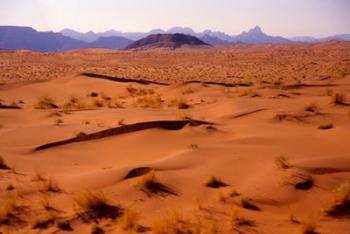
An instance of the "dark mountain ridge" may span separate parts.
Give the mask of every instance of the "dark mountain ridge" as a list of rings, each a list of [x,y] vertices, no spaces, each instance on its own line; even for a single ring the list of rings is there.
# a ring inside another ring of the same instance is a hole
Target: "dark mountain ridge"
[[[148,36],[133,43],[126,47],[126,49],[148,48],[171,48],[173,49],[178,48],[185,45],[194,46],[208,46],[208,44],[193,36],[177,33],[173,34],[153,34]]]

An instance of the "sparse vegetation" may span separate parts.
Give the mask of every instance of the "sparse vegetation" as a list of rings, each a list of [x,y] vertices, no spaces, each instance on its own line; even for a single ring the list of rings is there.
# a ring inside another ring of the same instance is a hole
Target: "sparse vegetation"
[[[16,197],[11,197],[4,200],[0,203],[0,225],[3,224],[9,224],[11,223],[11,219],[16,218],[16,214],[19,207],[15,198]]]
[[[124,230],[133,231],[137,231],[137,230],[139,226],[138,222],[139,220],[139,215],[133,208],[129,207],[127,208],[126,208],[122,217],[121,218],[120,222],[121,226]]]
[[[5,161],[1,155],[0,156],[0,169],[7,170],[11,169],[10,168]]]
[[[318,112],[319,110],[319,106],[315,103],[309,103],[305,105],[304,110],[304,111],[311,112]]]
[[[55,125],[59,126],[63,124],[65,122],[61,119],[56,119],[55,124]]]
[[[342,93],[334,93],[332,97],[332,101],[330,101],[334,104],[339,105],[350,105],[346,103],[345,99],[345,95]]]
[[[91,234],[104,234],[105,232],[101,227],[96,224],[94,224],[91,229]]]
[[[55,100],[49,97],[40,97],[38,100],[36,105],[35,106],[36,109],[56,109],[60,107],[56,104]]]
[[[326,130],[331,129],[335,126],[331,123],[326,123],[328,124],[321,124],[318,128],[321,130]]]
[[[122,208],[118,206],[114,206],[110,204],[106,196],[101,192],[96,192],[86,191],[76,196],[74,200],[76,205],[77,213],[85,220],[100,218],[108,218],[115,219],[121,216],[123,212]]]
[[[240,210],[238,208],[234,207],[233,206],[230,210],[229,215],[229,219],[231,226],[232,230],[236,230],[234,229],[238,226],[253,226],[254,224],[254,222],[245,218],[240,215]]]
[[[278,167],[276,168],[285,169],[289,169],[291,166],[287,157],[283,155],[278,156],[275,160],[275,165]]]
[[[168,106],[171,107],[177,107],[179,109],[187,109],[191,107],[185,99],[172,99],[168,102]]]
[[[224,182],[223,183],[221,179],[214,176],[212,176],[205,182],[205,186],[209,187],[214,188],[226,187],[228,185],[226,184]]]
[[[61,188],[59,187],[58,183],[53,177],[49,177],[49,178],[42,180],[44,181],[39,182],[39,191],[44,192],[53,192],[58,193],[56,192],[61,192]]]
[[[301,224],[299,233],[302,234],[316,234],[319,232],[316,232],[316,224],[315,220],[311,217],[309,217],[306,221]]]
[[[55,222],[56,226],[61,230],[68,231],[72,231],[73,229],[70,224],[69,221],[63,218],[57,218]]]
[[[151,228],[153,233],[154,234],[161,234],[190,233],[194,233],[192,229],[193,228],[195,228],[177,212],[173,211],[174,212],[169,212],[160,220],[154,223]]]
[[[238,205],[246,209],[255,210],[257,211],[260,210],[259,207],[256,206],[252,200],[252,199],[246,197],[242,195],[240,195],[236,197],[236,199],[237,205]]]
[[[75,110],[86,109],[87,107],[87,105],[80,99],[75,97],[71,97],[69,100],[62,105],[62,109],[70,111],[71,110]]]
[[[329,208],[327,210],[326,208],[326,213],[331,216],[340,217],[348,215],[350,215],[350,183],[343,183],[345,184],[341,184],[334,190],[333,195],[333,200]]]
[[[54,224],[56,219],[56,215],[53,212],[49,211],[44,214],[40,216],[35,216],[35,217],[32,224],[33,229],[44,229],[48,227],[50,225]]]
[[[137,98],[136,102],[135,103],[134,102],[135,106],[145,108],[152,108],[156,109],[157,108],[161,108],[162,106],[163,101],[160,96],[161,95],[155,95],[151,96],[146,96]]]
[[[169,194],[173,195],[177,195],[177,193],[173,190],[167,186],[159,182],[154,170],[153,170],[142,176],[140,180],[137,182],[136,187],[150,196],[153,195],[169,195]]]

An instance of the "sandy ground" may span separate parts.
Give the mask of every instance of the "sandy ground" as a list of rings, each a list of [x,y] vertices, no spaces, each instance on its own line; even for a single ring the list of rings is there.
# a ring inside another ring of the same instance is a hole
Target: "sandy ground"
[[[204,50],[121,52],[90,50],[53,54],[27,52],[1,53],[0,120],[0,153],[6,165],[0,171],[0,230],[4,233],[94,233],[99,233],[97,226],[107,233],[322,233],[347,234],[350,229],[350,187],[345,196],[344,209],[333,213],[329,212],[337,197],[336,188],[350,182],[350,43],[331,42],[317,45],[269,46],[242,46]],[[94,206],[90,204],[99,199],[103,201]],[[307,232],[307,228],[314,228],[316,232]]]

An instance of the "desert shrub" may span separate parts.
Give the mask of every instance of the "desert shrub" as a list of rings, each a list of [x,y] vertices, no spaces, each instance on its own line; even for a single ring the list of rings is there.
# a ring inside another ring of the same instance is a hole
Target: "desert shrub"
[[[168,106],[171,107],[177,107],[179,109],[187,109],[191,107],[185,99],[172,99],[168,102]]]
[[[345,95],[341,93],[334,93],[332,97],[332,98],[331,102],[338,105],[346,105],[345,99]]]
[[[44,181],[39,182],[39,191],[44,192],[61,192],[61,188],[59,186],[57,181],[52,177],[51,177],[47,179],[42,180]]]
[[[69,221],[63,218],[57,218],[55,222],[55,223],[58,229],[59,228],[61,230],[68,231],[72,231],[73,229],[70,224]]]
[[[78,214],[82,216],[82,218],[87,220],[91,219],[102,218],[109,218],[114,219],[118,217],[122,214],[123,210],[121,207],[111,205],[105,195],[101,192],[95,192],[87,191],[77,195],[74,199]]]
[[[72,97],[62,105],[62,109],[69,110],[77,110],[84,109],[86,108],[86,104],[79,99],[75,97]]]
[[[126,88],[127,92],[133,96],[140,96],[147,95],[151,95],[155,94],[154,90],[152,89],[136,88],[131,85]]]
[[[154,234],[171,234],[182,233],[187,234],[194,233],[192,229],[194,228],[189,221],[185,220],[178,212],[174,211],[173,212],[169,212],[161,219],[153,224],[151,228],[153,233]]]
[[[147,194],[148,195],[169,195],[169,194],[173,195],[177,195],[177,193],[173,190],[167,186],[161,183],[157,177],[154,170],[152,170],[141,177],[141,179],[136,183],[136,187]]]
[[[59,126],[65,122],[61,119],[57,119],[55,122],[55,125]]]
[[[319,232],[316,232],[316,224],[315,220],[311,217],[309,217],[306,221],[302,222],[300,227],[299,232],[301,234],[316,234]]]
[[[101,227],[96,224],[94,224],[91,229],[91,234],[104,234],[105,232]]]
[[[55,101],[55,100],[49,97],[40,97],[37,102],[35,106],[33,106],[37,109],[57,109],[58,107],[58,106]]]
[[[345,183],[340,185],[334,190],[333,195],[333,200],[330,206],[326,211],[327,214],[333,216],[341,216],[350,215],[350,183]]]
[[[259,207],[256,206],[252,200],[252,199],[246,197],[242,195],[238,195],[236,200],[237,204],[238,205],[246,209],[255,210],[260,210]]]
[[[151,96],[146,96],[137,98],[136,102],[135,103],[134,102],[135,106],[145,108],[161,108],[162,106],[163,101],[160,96],[161,95],[153,95]]]
[[[279,155],[281,156],[276,157],[275,162],[275,166],[276,164],[277,168],[283,169],[287,169],[291,167],[290,163],[289,162],[287,157],[283,155]]]
[[[318,129],[322,130],[326,130],[331,129],[335,126],[331,123],[326,123],[328,124],[321,124],[318,128]]]
[[[0,156],[0,169],[2,169],[6,170],[10,169],[10,168],[5,161],[1,155]]]
[[[311,112],[318,112],[319,108],[319,106],[315,103],[309,103],[304,106],[304,111]]]
[[[139,227],[138,223],[139,219],[139,214],[133,209],[129,207],[125,209],[123,216],[122,216],[120,221],[121,227],[125,230],[133,231],[137,231],[138,227]]]
[[[233,230],[238,226],[253,226],[254,224],[254,222],[245,218],[244,217],[240,215],[240,210],[238,208],[234,207],[233,206],[230,210],[229,215],[229,221],[231,225],[232,230]]]
[[[56,215],[52,212],[46,212],[46,213],[40,216],[35,216],[35,217],[32,224],[32,228],[35,229],[44,229],[46,228],[50,225],[55,223]]]
[[[0,206],[0,225],[3,224],[8,224],[10,223],[10,219],[14,217],[16,212],[18,208],[19,207],[15,198],[13,197],[9,197],[11,198],[8,198],[3,201],[1,201]]]
[[[214,188],[226,187],[228,185],[224,183],[221,179],[214,176],[212,176],[205,182],[205,186],[209,187]]]
[[[191,144],[187,147],[193,150],[195,150],[199,148],[200,147],[196,144]]]

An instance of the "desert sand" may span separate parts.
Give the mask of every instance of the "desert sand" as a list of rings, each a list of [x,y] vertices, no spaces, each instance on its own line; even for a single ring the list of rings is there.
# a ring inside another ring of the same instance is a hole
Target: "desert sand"
[[[0,51],[0,154],[3,160],[0,164],[0,229],[2,233],[235,233],[320,233],[349,234],[350,225],[350,42],[333,42],[313,45],[275,45],[216,47],[205,49],[190,49],[143,51],[80,50],[61,53],[39,53],[28,51]]]

